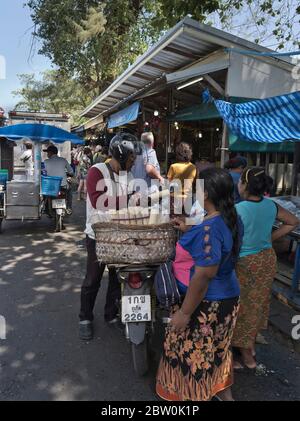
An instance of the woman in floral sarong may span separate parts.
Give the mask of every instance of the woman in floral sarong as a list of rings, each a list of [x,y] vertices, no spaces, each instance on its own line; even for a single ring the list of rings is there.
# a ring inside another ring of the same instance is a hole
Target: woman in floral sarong
[[[163,355],[157,375],[156,393],[164,400],[181,401],[207,401],[216,395],[224,400],[232,400],[231,387],[233,382],[232,371],[232,355],[230,347],[238,311],[240,289],[234,269],[240,246],[242,231],[234,205],[234,187],[232,179],[226,171],[214,168],[205,170],[199,175],[204,181],[204,205],[207,215],[201,224],[191,227],[186,226],[181,220],[177,222],[184,234],[176,246],[176,257],[173,268],[179,289],[185,297],[181,307],[174,308],[170,324],[166,332]]]

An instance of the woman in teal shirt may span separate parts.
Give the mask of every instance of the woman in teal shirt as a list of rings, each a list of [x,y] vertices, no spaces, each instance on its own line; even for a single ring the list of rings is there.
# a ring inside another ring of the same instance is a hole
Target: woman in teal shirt
[[[235,368],[241,368],[245,366],[251,369],[256,368],[255,351],[255,343],[256,337],[260,330],[266,328],[268,322],[272,283],[276,273],[276,255],[272,247],[273,241],[286,235],[299,225],[299,220],[293,215],[269,199],[263,197],[268,185],[268,178],[263,168],[247,168],[242,174],[238,187],[240,195],[244,200],[236,205],[237,212],[241,218],[244,226],[244,234],[239,258],[237,266],[237,274],[241,289],[241,303],[233,340],[233,346],[239,348],[241,355],[241,362],[235,360]],[[279,229],[273,232],[272,231],[276,218],[283,223]]]

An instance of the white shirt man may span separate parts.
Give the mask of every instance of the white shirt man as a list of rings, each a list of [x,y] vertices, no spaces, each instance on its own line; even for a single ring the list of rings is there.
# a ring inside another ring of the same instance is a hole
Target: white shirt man
[[[154,137],[152,132],[147,132],[142,134],[141,139],[144,144],[145,144],[147,156],[146,167],[146,174],[147,172],[146,180],[149,187],[151,186],[151,181],[153,180],[157,180],[161,183],[165,182],[164,181],[164,180],[160,173],[160,166],[157,157],[156,152],[153,147],[154,147]]]
[[[25,145],[26,149],[22,154],[20,157],[20,159],[24,164],[27,175],[28,180],[29,180],[33,177],[34,169],[33,159],[32,152],[32,146],[31,144],[27,144]]]

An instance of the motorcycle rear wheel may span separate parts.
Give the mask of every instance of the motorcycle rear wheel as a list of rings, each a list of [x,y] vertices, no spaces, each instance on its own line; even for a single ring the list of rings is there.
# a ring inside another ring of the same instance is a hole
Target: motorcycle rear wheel
[[[56,232],[60,232],[64,229],[63,222],[63,216],[61,213],[60,215],[56,214]]]
[[[148,339],[146,337],[142,343],[138,345],[131,343],[132,358],[133,362],[134,370],[139,377],[143,376],[148,372],[149,368],[148,344]]]

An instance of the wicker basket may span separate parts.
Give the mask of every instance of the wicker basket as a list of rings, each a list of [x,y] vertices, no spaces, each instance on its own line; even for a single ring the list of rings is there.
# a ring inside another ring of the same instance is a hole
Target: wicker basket
[[[106,223],[97,223],[92,226],[96,236],[96,252],[99,262],[113,265],[116,264],[149,264],[165,262],[172,253],[174,249],[176,237],[174,228],[171,224],[140,226],[129,226],[124,224]]]

